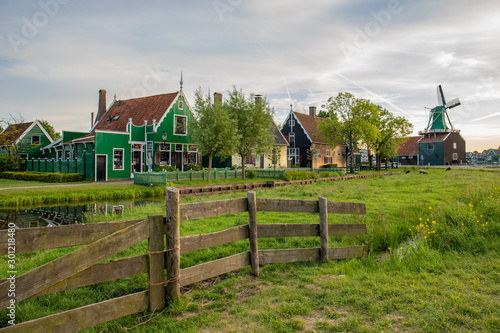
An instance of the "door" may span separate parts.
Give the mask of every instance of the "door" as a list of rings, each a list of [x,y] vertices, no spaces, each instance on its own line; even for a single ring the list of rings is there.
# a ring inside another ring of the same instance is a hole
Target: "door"
[[[97,155],[96,166],[96,181],[106,181],[107,175],[107,155]]]
[[[140,151],[133,151],[132,163],[133,165],[133,171],[138,173],[142,171],[141,169],[142,163],[142,152]]]
[[[261,155],[260,160],[260,168],[263,169],[265,168],[265,155]]]

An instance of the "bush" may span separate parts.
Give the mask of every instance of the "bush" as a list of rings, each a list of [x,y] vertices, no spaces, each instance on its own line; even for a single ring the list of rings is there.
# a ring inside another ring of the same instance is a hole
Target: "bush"
[[[83,174],[79,173],[50,173],[30,171],[22,172],[5,171],[0,174],[0,177],[3,178],[15,180],[36,181],[53,183],[58,182],[76,182],[83,181]]]
[[[253,179],[257,178],[257,172],[253,170],[250,170],[246,172],[246,177],[249,179]]]
[[[345,174],[341,171],[335,172],[325,171],[321,171],[319,175],[320,178],[326,178],[339,177],[343,177]]]
[[[203,166],[202,165],[190,163],[184,166],[184,171],[191,171],[189,170],[196,171],[201,171],[203,170]]]
[[[327,168],[335,168],[339,165],[337,164],[326,164],[322,167]]]
[[[156,172],[170,172],[178,170],[173,166],[163,165],[165,166],[155,166],[153,170]]]
[[[293,163],[292,168],[300,168],[301,167],[300,164],[294,164]]]
[[[299,171],[285,171],[284,178],[285,176],[285,180],[289,181],[294,180],[300,180],[315,179],[319,179],[319,175],[316,173],[311,171],[301,170]]]
[[[6,171],[14,171],[15,167],[13,162],[11,158],[7,155],[0,155],[0,173]]]

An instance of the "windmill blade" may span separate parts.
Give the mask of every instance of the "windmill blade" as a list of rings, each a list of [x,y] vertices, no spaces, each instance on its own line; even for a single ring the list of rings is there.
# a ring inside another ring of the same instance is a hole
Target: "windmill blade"
[[[437,88],[437,93],[438,105],[441,106],[446,106],[446,102],[444,96],[441,85],[440,84]]]
[[[459,98],[456,98],[452,100],[447,103],[446,106],[449,110],[450,109],[455,107],[461,105],[461,101],[460,103]]]

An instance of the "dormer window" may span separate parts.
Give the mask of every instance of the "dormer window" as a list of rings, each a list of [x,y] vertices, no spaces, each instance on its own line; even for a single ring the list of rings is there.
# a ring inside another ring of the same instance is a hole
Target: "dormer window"
[[[183,110],[183,102],[184,101],[180,100],[178,102],[178,108],[179,110]]]

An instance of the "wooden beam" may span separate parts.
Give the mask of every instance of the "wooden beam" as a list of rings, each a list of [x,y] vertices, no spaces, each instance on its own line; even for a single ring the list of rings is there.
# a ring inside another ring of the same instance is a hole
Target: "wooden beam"
[[[285,237],[315,237],[319,236],[319,224],[258,224],[258,232],[259,238]]]
[[[84,224],[66,225],[53,228],[44,227],[16,229],[15,234],[16,244],[16,253],[20,253],[72,246],[88,244],[143,220],[144,219],[136,220]],[[3,229],[0,233],[0,255],[4,255],[8,253],[8,231]]]
[[[230,272],[237,270],[250,265],[250,252],[248,251],[228,257],[186,268],[181,270],[181,286],[185,286]]]
[[[328,232],[329,227],[328,224],[327,199],[325,197],[319,196],[318,202],[319,206],[319,215],[320,221],[319,225],[320,237],[320,254],[321,260],[325,261],[328,260],[328,247],[329,243]]]
[[[179,191],[174,187],[167,187],[166,192],[166,242],[167,248],[165,264],[167,271],[166,297],[172,300],[180,298],[180,216],[180,207],[179,203],[180,197]]]
[[[180,205],[180,219],[181,221],[198,219],[224,215],[234,214],[244,212],[248,210],[247,200],[245,197],[240,199],[233,199],[214,201],[194,203],[184,204]]]
[[[336,248],[329,248],[329,258],[332,259],[338,259],[357,258],[362,257],[367,255],[367,248],[364,244],[359,246],[340,247]]]
[[[365,203],[340,202],[330,202],[332,201],[328,202],[328,213],[345,214],[366,214],[366,207]]]
[[[320,248],[303,248],[301,249],[285,249],[263,250],[259,250],[260,260],[260,264],[285,263],[293,262],[310,261],[315,261],[320,259]]]
[[[149,239],[148,243],[149,261],[149,276],[148,280],[149,296],[149,311],[156,311],[165,308],[165,276],[164,272],[165,268],[165,249],[164,232],[164,220],[162,215],[148,216],[149,226]]]
[[[50,287],[32,296],[33,297],[37,297],[43,295],[72,289],[95,284],[119,279],[146,273],[148,272],[148,255],[141,255],[132,257],[117,259],[102,263],[98,263],[77,274]]]
[[[366,235],[367,233],[366,224],[330,224],[328,225],[329,229],[328,232],[329,236],[347,236]]]
[[[257,198],[258,211],[283,212],[294,212],[315,213],[319,213],[318,201],[304,200],[273,199]],[[366,214],[366,205],[363,203],[339,202],[328,202],[328,213],[347,214]]]
[[[181,247],[181,254],[190,252],[211,247],[229,243],[249,238],[248,237],[248,225],[240,225],[242,226],[233,227],[222,231],[206,234],[192,235],[181,237],[180,241]]]
[[[249,191],[247,194],[248,201],[249,221],[249,233],[250,253],[251,271],[252,275],[258,277],[260,273],[259,270],[259,263],[258,240],[257,217],[256,195],[256,191]]]
[[[148,309],[148,292],[145,291],[133,294],[70,310],[10,326],[0,329],[1,333],[23,333],[27,332],[34,333],[57,332],[63,333],[68,332],[74,332],[126,316],[144,311]]]
[[[88,245],[47,263],[17,277],[16,280],[16,302],[26,299],[86,269],[95,264],[140,242],[148,237],[148,225],[146,219],[126,228],[113,233]],[[9,281],[0,284],[0,295],[6,295],[9,288]],[[0,299],[0,309],[4,309],[8,306],[9,300],[6,296]]]

